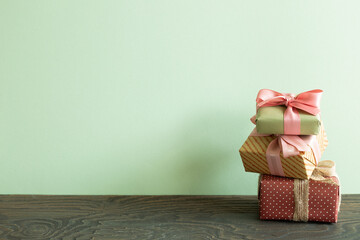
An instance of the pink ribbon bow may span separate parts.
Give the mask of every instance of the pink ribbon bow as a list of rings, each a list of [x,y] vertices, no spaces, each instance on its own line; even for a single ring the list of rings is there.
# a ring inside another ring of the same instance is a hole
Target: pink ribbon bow
[[[308,113],[313,115],[317,115],[320,111],[320,103],[321,97],[323,90],[317,89],[301,93],[296,96],[293,94],[285,93],[281,93],[271,90],[267,89],[263,89],[259,91],[256,99],[257,105],[257,110],[262,107],[274,106],[281,105],[285,105],[287,108],[284,113],[284,134],[291,135],[300,135],[300,116],[297,109],[300,109]]]
[[[277,138],[271,141],[268,146],[266,152],[266,157],[268,165],[271,175],[285,176],[281,162],[280,153],[282,152],[284,158],[300,155],[300,151],[308,151],[312,150],[314,154],[316,163],[316,166],[321,156],[320,148],[315,135],[303,135],[299,136],[291,135],[277,135]],[[271,136],[269,135],[256,133],[256,127],[250,135],[251,136]]]

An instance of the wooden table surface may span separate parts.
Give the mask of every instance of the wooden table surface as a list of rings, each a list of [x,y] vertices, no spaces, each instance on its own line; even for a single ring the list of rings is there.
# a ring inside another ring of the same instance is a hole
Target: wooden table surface
[[[32,195],[0,195],[0,239],[360,239],[360,195],[343,195],[338,224],[320,223],[305,223],[278,221],[259,221],[258,216],[258,203],[255,196],[54,196]]]

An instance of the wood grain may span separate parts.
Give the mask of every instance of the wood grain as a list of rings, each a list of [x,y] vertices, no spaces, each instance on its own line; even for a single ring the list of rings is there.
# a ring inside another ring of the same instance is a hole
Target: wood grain
[[[54,196],[32,195],[1,195],[0,200],[0,239],[250,239],[360,239],[360,195],[344,195],[338,224],[318,223],[303,223],[279,221],[260,221],[258,214],[258,204],[255,196]]]

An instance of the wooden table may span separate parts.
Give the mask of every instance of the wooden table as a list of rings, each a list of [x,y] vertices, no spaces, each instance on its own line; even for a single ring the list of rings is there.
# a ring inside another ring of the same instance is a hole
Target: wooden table
[[[54,196],[32,195],[1,195],[0,200],[0,239],[360,239],[360,195],[344,195],[338,224],[318,223],[305,223],[278,221],[259,221],[258,216],[258,204],[255,196]]]

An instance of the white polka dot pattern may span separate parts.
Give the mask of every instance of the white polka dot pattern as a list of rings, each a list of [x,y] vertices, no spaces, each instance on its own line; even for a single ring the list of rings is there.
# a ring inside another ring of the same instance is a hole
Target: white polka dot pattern
[[[294,211],[294,195],[293,191],[294,185],[292,178],[279,177],[270,175],[263,175],[261,180],[260,199],[260,219],[273,219],[292,220],[293,215]]]
[[[260,186],[259,198],[260,210],[260,219],[269,220],[292,220],[294,212],[294,179],[292,178],[281,177],[269,175],[262,175]],[[312,180],[309,181],[309,221],[328,222],[336,222],[337,220],[339,197],[339,186]],[[337,177],[332,177],[337,183],[338,181]]]
[[[328,222],[337,222],[338,209],[339,199],[339,186],[333,184],[325,183],[318,181],[310,180],[309,185],[309,218],[308,216],[309,221]],[[338,179],[335,177],[331,178],[338,183]]]

